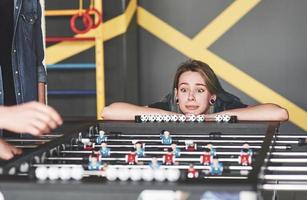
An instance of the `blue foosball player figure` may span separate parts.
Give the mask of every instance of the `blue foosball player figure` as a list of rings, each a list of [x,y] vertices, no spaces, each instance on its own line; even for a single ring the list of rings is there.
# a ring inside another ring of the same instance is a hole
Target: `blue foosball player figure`
[[[151,162],[150,160],[149,165],[152,169],[156,169],[160,168],[161,164],[158,160],[157,157],[152,157]]]
[[[103,142],[107,142],[107,136],[106,136],[104,131],[102,130],[99,131],[99,136],[96,137],[96,144],[101,144]]]
[[[145,156],[145,151],[143,147],[144,145],[140,142],[136,142],[135,145],[135,151],[138,157],[140,157],[140,158]]]
[[[99,154],[98,155],[93,153],[89,156],[89,159],[88,170],[100,170],[102,167],[101,160]]]
[[[180,150],[181,149],[177,148],[177,145],[174,141],[171,145],[172,152],[173,154],[176,158],[180,157]]]
[[[101,143],[101,147],[99,151],[99,152],[102,157],[109,157],[110,155],[110,148],[107,147],[107,143],[103,142]]]
[[[219,162],[217,158],[213,158],[213,160],[210,166],[210,174],[213,175],[222,175],[223,171],[223,164]]]
[[[160,137],[161,139],[161,143],[165,145],[171,145],[172,143],[172,139],[170,135],[170,132],[165,130],[164,130],[161,135]]]

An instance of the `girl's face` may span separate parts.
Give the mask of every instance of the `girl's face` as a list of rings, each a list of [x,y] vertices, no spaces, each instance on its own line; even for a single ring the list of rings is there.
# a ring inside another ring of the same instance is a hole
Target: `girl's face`
[[[180,75],[178,85],[178,91],[176,88],[175,91],[176,97],[178,100],[179,107],[181,111],[185,114],[192,114],[196,115],[203,114],[207,111],[210,105],[209,103],[210,99],[215,99],[216,97],[217,96],[211,94],[208,90],[205,81],[201,75],[197,72],[188,71],[183,73]]]

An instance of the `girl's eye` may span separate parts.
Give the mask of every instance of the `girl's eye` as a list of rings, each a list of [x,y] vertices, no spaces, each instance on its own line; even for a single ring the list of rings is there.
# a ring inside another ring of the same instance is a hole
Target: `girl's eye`
[[[186,88],[181,88],[180,91],[184,93],[188,91],[187,90]]]
[[[199,93],[202,93],[206,91],[203,89],[197,89],[198,94]]]

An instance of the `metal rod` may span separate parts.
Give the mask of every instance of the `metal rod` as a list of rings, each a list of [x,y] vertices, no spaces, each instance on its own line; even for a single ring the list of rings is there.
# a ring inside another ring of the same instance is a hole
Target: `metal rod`
[[[272,158],[270,159],[269,160],[267,159],[264,160],[267,161],[274,163],[307,163],[307,159],[303,158]]]
[[[95,95],[96,93],[96,91],[94,90],[48,90],[48,95]]]
[[[213,145],[213,148],[217,149],[221,148],[219,149],[241,149],[242,147],[243,146],[233,145],[235,146],[226,145],[222,146],[218,145]],[[146,148],[171,148],[171,145],[146,145]],[[113,146],[114,148],[129,147],[134,148],[134,145],[116,145],[108,144],[108,147],[112,148]],[[286,150],[288,150],[292,148],[290,145],[286,146],[275,146],[277,145],[273,146],[273,149]],[[255,149],[259,149],[262,147],[258,145],[250,145],[250,148]],[[186,146],[184,145],[177,145],[178,148],[186,148]],[[80,147],[77,145],[72,145],[72,147]],[[201,146],[201,148],[206,148],[206,146]],[[97,148],[99,147],[98,145]],[[272,148],[271,146],[270,148]]]
[[[75,14],[80,12],[80,10],[78,9],[68,9],[64,10],[47,10],[46,9],[45,14],[46,18],[48,16],[70,16],[75,15]],[[85,12],[84,8],[83,10],[82,8],[81,12]]]
[[[67,160],[80,161],[85,159],[86,158],[76,157],[48,157],[47,160]],[[182,161],[191,162],[200,162],[200,159],[198,158],[175,158],[175,161],[182,162]],[[127,159],[125,158],[117,158],[105,157],[101,157],[101,160],[104,161],[124,161]],[[219,158],[219,161],[222,162],[238,162],[238,158]],[[136,160],[141,161],[150,161],[153,159],[151,158],[139,158]],[[157,158],[158,161],[163,161],[163,158]]]
[[[299,166],[269,166],[268,165],[267,170],[272,171],[285,171],[289,172],[287,171],[294,172],[307,172],[307,166],[303,167]]]
[[[96,68],[96,64],[94,63],[83,63],[79,64],[73,63],[69,63],[67,64],[51,64],[47,65],[47,69],[49,70],[58,69],[94,69]]]
[[[263,138],[266,136],[262,135],[254,135],[250,134],[246,135],[238,135],[226,134],[223,133],[217,137],[226,138]],[[192,134],[186,133],[188,134],[171,134],[172,137],[182,137],[186,138],[187,137],[206,138],[214,137],[213,135],[207,134]],[[152,134],[117,134],[117,136],[124,137],[149,137],[153,138],[156,137],[160,137],[160,135]],[[287,138],[285,139],[292,138],[296,139],[301,138],[307,138],[307,135],[278,135],[273,137],[280,138]],[[109,136],[112,136],[112,133],[110,133]],[[96,136],[98,136],[97,134]]]
[[[306,191],[307,189],[307,184],[264,184],[259,188],[266,190],[277,190],[284,191],[288,190],[295,191]]]
[[[274,156],[307,156],[307,152],[272,152],[271,154]]]
[[[52,140],[46,139],[4,139],[8,142],[48,142]]]
[[[17,148],[30,149],[36,148],[39,146],[37,145],[13,145]]]
[[[223,140],[211,139],[209,140],[195,140],[195,142],[200,143],[242,143],[242,144],[247,142],[248,143],[259,143],[259,144],[263,143],[263,140],[229,140],[225,139]],[[108,139],[109,142],[131,142],[136,141],[144,143],[149,142],[157,142],[161,143],[161,140],[143,139],[137,139],[133,140],[129,139]],[[298,144],[298,141],[276,141],[276,143],[281,144]],[[177,140],[177,142],[185,143],[187,140],[191,140],[189,139],[185,140]]]
[[[60,42],[64,41],[75,42],[79,41],[77,42],[89,41],[93,41],[96,39],[93,37],[46,37],[46,43]]]
[[[54,138],[61,137],[64,135],[62,134],[46,134],[44,135],[38,136],[38,138]]]
[[[207,140],[197,140],[194,142],[203,143],[247,143],[261,143],[264,141],[262,140],[231,140],[227,139],[221,140],[214,139],[211,139]],[[107,141],[116,142],[132,142],[131,139],[110,139]],[[285,144],[298,144],[298,141],[276,141],[276,143]],[[161,140],[154,140],[140,139],[136,139],[137,141],[142,142],[161,142]],[[188,140],[176,140],[179,142],[183,142],[183,143],[191,139],[186,139]]]
[[[243,176],[206,176],[203,178],[208,179],[246,179],[249,177]]]
[[[91,151],[69,151],[65,150],[60,152],[62,153],[79,154],[90,154],[93,152]],[[193,151],[189,152],[180,152],[181,155],[201,155],[204,153],[202,152]],[[240,155],[240,152],[216,152],[216,155]],[[149,154],[159,154],[163,155],[166,153],[162,151],[145,151],[144,153],[148,155]],[[111,154],[127,154],[131,151],[110,151]]]
[[[108,168],[119,168],[117,169],[124,168],[131,168],[129,169],[137,168],[144,169],[151,168],[151,166],[147,165],[108,165]],[[40,166],[49,167],[80,167],[80,165],[74,164],[34,164],[31,166],[36,167],[42,167]],[[158,168],[171,169],[188,169],[191,167],[188,165],[162,165]],[[250,170],[253,168],[250,166],[229,166],[229,169],[232,170]],[[194,165],[194,167],[192,168],[199,170],[209,170],[210,168],[210,166],[200,165]]]
[[[279,175],[265,175],[264,174],[263,179],[268,180],[296,180],[294,181],[301,180],[306,180],[307,182],[307,175],[283,175],[277,174]]]

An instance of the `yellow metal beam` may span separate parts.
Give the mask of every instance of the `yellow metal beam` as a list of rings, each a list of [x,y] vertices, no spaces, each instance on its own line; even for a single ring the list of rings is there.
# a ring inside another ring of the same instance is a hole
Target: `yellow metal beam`
[[[70,16],[74,15],[79,12],[81,11],[78,9],[70,9],[68,10],[47,10],[45,11],[45,15],[46,17],[55,16]],[[81,10],[83,12],[86,10],[83,10],[85,9]]]
[[[73,56],[86,50],[91,48],[95,45],[95,41],[90,41],[70,42],[64,41],[66,42],[61,42],[54,45],[50,46],[46,49],[46,64],[54,64]],[[136,10],[137,4],[137,0],[131,0],[126,10],[123,14],[112,19],[104,23],[100,26],[98,28],[102,29],[103,33],[102,37],[103,41],[109,40],[126,32],[127,29]],[[95,37],[95,30],[92,30],[85,34],[76,35],[73,37]]]
[[[260,0],[237,0],[228,7],[217,17],[213,20],[201,31],[194,37],[193,41],[202,45],[204,49],[206,49],[212,44],[216,41],[227,31],[231,28],[245,15],[249,12],[259,3],[260,3]]]
[[[104,58],[103,37],[103,32],[102,25],[99,26],[101,27],[96,28],[95,33],[95,45],[96,73],[96,101],[97,119],[102,119],[101,116],[101,112],[105,105],[105,85],[104,64]],[[103,12],[103,4],[102,0],[95,0],[94,3],[96,9],[101,13]]]

